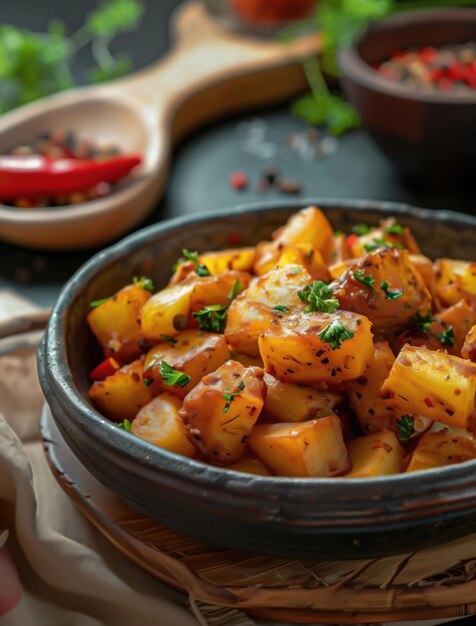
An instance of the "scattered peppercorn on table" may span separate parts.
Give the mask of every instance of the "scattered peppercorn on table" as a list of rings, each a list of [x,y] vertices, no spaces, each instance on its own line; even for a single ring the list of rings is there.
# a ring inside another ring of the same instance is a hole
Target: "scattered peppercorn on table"
[[[131,283],[111,297],[91,303],[88,324],[103,349],[105,360],[91,372],[90,396],[102,414],[133,434],[173,452],[241,472],[280,476],[365,478],[431,468],[476,459],[476,262],[440,259],[434,262],[423,255],[409,229],[388,218],[375,229],[359,224],[352,233],[335,232],[320,208],[309,207],[293,215],[271,240],[248,248],[208,252],[184,250],[166,287],[157,293],[147,277],[131,277]]]

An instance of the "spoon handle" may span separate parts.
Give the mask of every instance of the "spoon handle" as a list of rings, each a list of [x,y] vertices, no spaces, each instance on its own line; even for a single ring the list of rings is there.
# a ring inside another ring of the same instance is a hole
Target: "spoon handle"
[[[193,0],[178,11],[173,24],[176,37],[175,45],[165,57],[149,68],[115,83],[110,87],[120,93],[127,93],[139,99],[158,115],[184,109],[186,114],[181,116],[179,127],[174,129],[174,134],[182,135],[194,125],[213,119],[217,114],[238,111],[250,105],[262,105],[270,101],[282,100],[303,90],[307,81],[299,65],[299,60],[315,55],[319,49],[319,39],[314,33],[287,44],[236,35],[222,29],[207,13],[202,3]]]

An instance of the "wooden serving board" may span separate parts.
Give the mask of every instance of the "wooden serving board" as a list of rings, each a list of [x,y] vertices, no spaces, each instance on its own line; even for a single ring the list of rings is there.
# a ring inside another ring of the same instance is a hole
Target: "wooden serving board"
[[[407,620],[448,618],[476,614],[476,535],[420,552],[385,558],[359,561],[322,562],[289,560],[229,550],[211,546],[167,528],[133,510],[99,483],[80,463],[69,449],[57,428],[49,410],[45,406],[41,421],[41,431],[48,462],[59,484],[78,507],[105,536],[129,558],[163,582],[208,605],[238,609],[253,617],[281,622],[310,623],[323,622],[340,624],[375,623]]]

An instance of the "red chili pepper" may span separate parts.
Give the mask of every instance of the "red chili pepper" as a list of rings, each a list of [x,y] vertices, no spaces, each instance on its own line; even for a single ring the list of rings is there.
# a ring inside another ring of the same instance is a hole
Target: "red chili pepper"
[[[137,154],[122,155],[105,160],[81,159],[71,159],[67,158],[53,159],[37,154],[35,155],[0,155],[0,199],[27,198],[42,196],[69,194],[88,190],[103,182],[108,183],[115,183],[127,176],[133,168],[141,163],[141,156]]]
[[[453,89],[453,81],[448,78],[443,78],[438,81],[438,88],[443,91],[449,91]]]
[[[438,53],[436,49],[431,47],[424,47],[419,49],[418,54],[420,58],[423,63],[428,64],[434,61],[438,55]]]
[[[108,377],[112,375],[120,369],[120,365],[114,358],[110,357],[103,361],[95,368],[90,372],[89,377],[93,381],[101,381]]]
[[[358,239],[358,237],[356,233],[353,233],[348,236],[347,235],[346,241],[347,245],[351,248],[357,243]]]

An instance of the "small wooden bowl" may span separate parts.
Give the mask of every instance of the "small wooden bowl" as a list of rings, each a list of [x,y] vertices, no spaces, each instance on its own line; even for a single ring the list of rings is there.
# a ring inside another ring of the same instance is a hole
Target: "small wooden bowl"
[[[98,413],[88,398],[88,373],[100,358],[100,351],[85,322],[90,302],[110,294],[130,281],[133,275],[149,275],[159,288],[167,283],[172,266],[184,247],[199,251],[229,247],[231,238],[249,246],[267,238],[297,210],[313,202],[321,206],[335,228],[348,231],[353,223],[377,224],[380,219],[393,215],[412,230],[426,255],[473,259],[476,246],[476,218],[451,212],[432,212],[392,203],[320,200],[313,199],[300,204],[293,201],[261,203],[203,215],[180,218],[146,228],[95,256],[67,282],[54,309],[38,355],[40,383],[55,420],[70,449],[100,482],[146,516],[215,545],[291,558],[348,559],[410,552],[476,531],[476,461],[422,472],[366,479],[307,479],[252,476],[215,467],[160,449],[122,430]]]
[[[386,79],[374,70],[372,65],[387,60],[394,51],[423,46],[439,46],[476,40],[476,10],[468,9],[409,12],[380,21],[371,26],[354,45],[343,50],[339,56],[343,88],[350,101],[359,112],[364,126],[372,138],[403,176],[436,186],[452,188],[473,179],[476,156],[476,91],[453,95],[449,92],[423,91]]]

